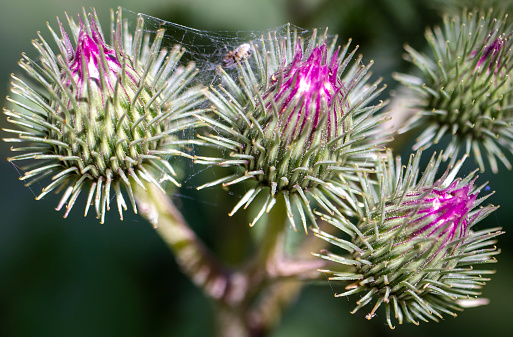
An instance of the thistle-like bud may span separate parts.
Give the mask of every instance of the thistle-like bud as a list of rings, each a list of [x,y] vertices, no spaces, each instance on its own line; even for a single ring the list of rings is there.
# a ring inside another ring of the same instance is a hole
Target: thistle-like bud
[[[26,82],[13,75],[12,91],[19,99],[8,99],[18,107],[4,111],[9,121],[18,127],[6,131],[18,134],[18,138],[3,139],[22,145],[11,150],[26,152],[8,159],[12,161],[30,161],[21,180],[27,181],[27,186],[50,175],[52,181],[36,199],[41,198],[53,190],[64,191],[58,210],[66,204],[66,217],[86,184],[90,185],[85,214],[93,202],[100,222],[104,223],[105,211],[110,209],[111,189],[115,191],[120,217],[127,207],[120,188],[125,187],[135,212],[132,184],[137,184],[144,188],[146,182],[160,186],[165,179],[179,185],[172,176],[176,174],[166,158],[180,152],[180,141],[174,136],[193,123],[181,113],[202,100],[200,93],[197,89],[184,90],[196,72],[194,64],[183,67],[177,65],[183,52],[178,45],[169,51],[161,47],[164,35],[163,29],[157,31],[151,44],[149,35],[143,34],[144,18],[139,16],[134,35],[129,32],[119,9],[116,20],[112,11],[112,25],[110,29],[111,45],[107,44],[95,12],[84,13],[78,24],[68,17],[72,39],[58,19],[60,36],[48,27],[61,53],[56,55],[41,35],[32,43],[39,53],[40,65],[24,55],[19,65],[26,71],[32,82]]]
[[[457,159],[460,148],[464,147],[466,154],[472,151],[481,171],[485,168],[484,157],[486,157],[493,172],[498,172],[497,158],[509,169],[513,168],[502,150],[513,153],[513,134],[510,129],[513,119],[513,94],[510,88],[513,83],[510,75],[513,64],[511,45],[512,27],[506,24],[506,17],[502,20],[493,19],[491,10],[485,17],[478,12],[463,13],[463,17],[445,18],[443,29],[427,30],[426,37],[434,54],[434,59],[421,54],[407,46],[408,58],[422,71],[423,76],[419,77],[402,74],[395,74],[395,78],[415,91],[418,99],[412,107],[416,113],[399,132],[406,132],[419,126],[423,130],[417,139],[414,149],[427,148],[439,142],[444,135],[453,135],[444,154],[444,159],[452,158],[452,164]]]
[[[207,184],[201,187],[213,186],[221,183],[226,186],[245,181],[253,184],[230,214],[234,214],[241,206],[248,207],[258,194],[266,194],[266,201],[251,225],[255,223],[264,212],[269,212],[280,195],[284,198],[290,223],[296,228],[293,213],[293,207],[297,208],[306,232],[307,218],[315,225],[315,219],[310,204],[314,199],[325,208],[336,209],[332,201],[340,205],[345,196],[340,194],[330,183],[331,179],[340,174],[351,174],[366,167],[366,159],[373,156],[380,146],[389,139],[384,135],[378,135],[375,128],[384,118],[375,113],[385,104],[370,105],[384,87],[377,90],[380,79],[372,84],[367,84],[370,74],[368,70],[372,63],[366,66],[361,64],[361,56],[350,66],[356,49],[349,53],[349,43],[342,48],[336,46],[336,39],[329,39],[326,35],[318,38],[315,30],[309,41],[297,37],[295,30],[292,36],[289,25],[286,35],[278,38],[276,33],[247,44],[250,48],[251,56],[237,60],[238,85],[223,69],[219,69],[223,83],[218,90],[212,88],[207,94],[219,119],[201,118],[215,133],[201,137],[204,141],[221,146],[230,153],[225,157],[215,158],[197,158],[198,162],[238,168],[235,174]]]
[[[400,325],[404,321],[418,324],[419,320],[428,321],[441,319],[443,314],[455,315],[462,307],[486,303],[486,299],[476,299],[481,294],[479,290],[489,279],[484,276],[494,271],[478,268],[481,264],[497,262],[493,256],[499,253],[495,245],[495,238],[502,233],[497,228],[477,230],[475,225],[498,207],[493,206],[477,207],[490,195],[480,198],[476,197],[484,186],[475,187],[476,176],[472,173],[462,179],[455,177],[463,162],[457,162],[454,168],[448,170],[435,182],[435,177],[442,158],[433,156],[422,177],[418,180],[420,155],[412,156],[407,167],[403,170],[399,157],[395,164],[390,151],[388,157],[379,163],[377,187],[368,183],[369,177],[365,174],[360,175],[364,192],[361,200],[362,208],[359,223],[355,226],[343,218],[325,216],[327,221],[347,233],[351,233],[350,240],[319,231],[318,236],[348,252],[347,256],[324,251],[319,256],[351,270],[323,270],[331,275],[330,280],[353,282],[346,286],[347,291],[334,296],[346,296],[357,293],[361,294],[353,313],[372,302],[374,306],[366,318],[371,319],[379,307],[384,303],[387,323],[393,329],[391,310]]]

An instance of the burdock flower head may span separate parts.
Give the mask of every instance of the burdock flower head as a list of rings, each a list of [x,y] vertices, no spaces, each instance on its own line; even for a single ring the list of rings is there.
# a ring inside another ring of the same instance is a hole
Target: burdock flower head
[[[454,163],[462,146],[468,155],[471,150],[481,170],[485,168],[484,156],[494,173],[498,171],[497,158],[509,169],[513,168],[503,151],[513,153],[513,134],[510,129],[513,118],[513,94],[511,90],[512,80],[510,74],[513,64],[511,45],[512,27],[506,24],[506,17],[502,20],[493,19],[491,10],[485,17],[478,12],[464,13],[463,17],[445,18],[443,30],[437,27],[432,31],[428,29],[426,36],[434,55],[434,59],[422,55],[410,47],[406,47],[409,59],[422,71],[423,77],[418,77],[395,73],[395,79],[415,90],[418,100],[411,106],[416,113],[399,132],[405,132],[420,126],[423,130],[417,139],[414,149],[427,148],[437,143],[446,135],[452,135],[443,159],[451,158]]]
[[[306,232],[306,218],[315,224],[315,220],[310,204],[314,200],[323,207],[335,209],[333,202],[342,206],[345,196],[332,186],[330,180],[339,174],[351,174],[366,167],[365,161],[374,154],[387,138],[377,136],[375,127],[384,117],[374,115],[384,104],[369,105],[384,88],[376,90],[379,82],[368,84],[370,65],[361,65],[361,56],[350,66],[355,50],[349,52],[349,43],[341,49],[336,47],[336,38],[329,42],[327,36],[317,38],[316,31],[308,41],[298,37],[289,31],[282,37],[271,34],[266,38],[250,42],[251,56],[237,60],[238,82],[234,81],[227,72],[220,68],[222,83],[219,90],[212,88],[207,94],[219,119],[202,117],[203,121],[215,132],[209,135],[200,137],[205,141],[220,146],[228,151],[228,156],[216,158],[197,158],[198,162],[236,167],[237,171],[232,175],[207,184],[201,187],[210,186],[221,183],[225,186],[245,181],[249,185],[248,190],[230,214],[234,213],[241,207],[250,205],[258,194],[266,195],[265,202],[252,224],[272,208],[278,196],[283,196],[291,225],[296,228],[292,209],[297,208]]]
[[[389,151],[388,157],[379,163],[377,188],[368,183],[369,177],[365,174],[361,175],[363,190],[359,222],[356,227],[343,218],[326,216],[327,221],[351,235],[350,240],[323,232],[318,233],[319,237],[344,249],[349,255],[324,251],[318,256],[342,265],[346,270],[323,270],[331,276],[330,280],[348,281],[347,291],[335,296],[344,296],[361,293],[353,313],[369,304],[374,305],[366,317],[371,319],[379,307],[384,303],[387,323],[393,329],[391,310],[400,324],[405,321],[417,324],[419,320],[438,320],[445,314],[454,315],[464,307],[486,303],[486,299],[476,299],[481,294],[479,290],[488,279],[484,276],[494,272],[478,268],[484,263],[497,262],[493,256],[500,253],[494,245],[495,239],[501,233],[498,228],[477,230],[475,225],[498,207],[492,205],[477,208],[488,196],[477,198],[483,186],[475,187],[476,178],[473,172],[463,179],[455,177],[463,162],[459,161],[454,168],[448,170],[435,182],[436,173],[442,157],[432,158],[422,177],[418,180],[420,155],[412,156],[406,169],[401,169],[400,159],[395,163]]]
[[[30,161],[22,178],[28,185],[49,176],[52,181],[36,199],[41,198],[52,190],[65,191],[57,209],[67,206],[66,217],[82,189],[90,184],[85,214],[93,203],[98,217],[103,223],[106,211],[110,208],[111,189],[115,193],[120,216],[127,207],[120,188],[125,187],[135,212],[132,185],[137,184],[144,188],[146,182],[160,186],[165,179],[178,184],[172,176],[176,174],[166,158],[181,151],[175,134],[194,123],[180,113],[202,100],[198,90],[184,89],[195,74],[194,63],[184,68],[176,66],[183,52],[177,45],[171,51],[161,48],[164,35],[164,29],[157,31],[150,45],[150,36],[143,35],[144,19],[139,15],[134,35],[130,34],[119,9],[116,20],[112,12],[111,45],[107,44],[95,13],[84,13],[78,24],[68,17],[71,39],[59,20],[60,36],[48,27],[61,53],[56,55],[41,35],[33,44],[40,55],[40,64],[25,56],[19,63],[31,79],[32,83],[13,76],[12,92],[19,98],[10,100],[18,107],[5,111],[8,120],[18,128],[5,130],[20,136],[4,140],[22,145],[11,150],[25,152],[8,159],[12,161]]]

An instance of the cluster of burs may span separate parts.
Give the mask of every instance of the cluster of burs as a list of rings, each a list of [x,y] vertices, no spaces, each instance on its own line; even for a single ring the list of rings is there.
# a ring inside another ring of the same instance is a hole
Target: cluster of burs
[[[196,63],[180,61],[187,48],[165,45],[165,28],[146,34],[144,16],[140,15],[132,32],[120,9],[112,15],[112,24],[103,30],[93,10],[50,30],[51,41],[40,36],[33,43],[39,54],[38,61],[25,56],[20,62],[25,77],[13,77],[11,108],[3,110],[13,126],[6,141],[14,144],[12,161],[27,163],[22,179],[29,185],[47,178],[38,200],[53,190],[63,194],[57,209],[71,210],[81,192],[87,190],[86,215],[91,205],[102,223],[114,199],[121,218],[129,203],[137,212],[133,189],[151,184],[163,188],[166,180],[177,186],[187,177],[187,167],[176,168],[177,157],[188,158],[192,164],[233,168],[197,189],[244,184],[244,193],[229,214],[251,208],[251,227],[278,204],[284,205],[290,226],[326,242],[326,248],[315,255],[330,262],[324,272],[332,283],[345,284],[345,291],[335,296],[359,295],[354,312],[367,306],[369,320],[380,306],[385,308],[387,324],[436,320],[468,307],[486,303],[479,291],[494,271],[486,269],[486,263],[496,262],[496,237],[502,233],[498,228],[477,230],[474,226],[498,207],[486,204],[474,172],[457,177],[466,156],[480,168],[498,172],[499,166],[512,167],[505,155],[513,152],[511,54],[512,29],[505,17],[493,12],[470,11],[445,19],[442,26],[427,30],[426,37],[431,50],[429,56],[406,46],[407,57],[416,67],[412,74],[393,74],[404,88],[403,103],[390,105],[380,98],[385,87],[372,77],[369,64],[364,64],[351,41],[338,45],[337,38],[315,29],[305,36],[289,26],[285,33],[269,32],[256,39],[243,42],[222,56],[214,73],[217,84],[202,83]],[[394,157],[389,146],[397,133],[419,135],[407,165]],[[420,154],[443,139],[450,139],[441,155],[433,154],[426,167],[421,167]]]

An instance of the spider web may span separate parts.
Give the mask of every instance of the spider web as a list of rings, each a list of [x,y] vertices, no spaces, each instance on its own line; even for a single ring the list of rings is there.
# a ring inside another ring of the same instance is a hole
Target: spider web
[[[307,40],[312,34],[312,30],[304,29],[291,24],[287,24],[264,31],[211,31],[195,29],[136,12],[122,8],[122,17],[128,27],[129,31],[133,32],[139,17],[144,19],[143,33],[153,36],[160,29],[165,29],[165,34],[161,48],[170,49],[179,44],[185,51],[179,63],[184,66],[190,62],[194,62],[199,71],[192,85],[197,85],[205,87],[218,85],[221,81],[218,75],[220,66],[236,80],[237,72],[237,67],[225,67],[223,62],[227,54],[242,45],[257,40],[263,42],[287,36],[289,32],[294,32],[296,37]],[[214,176],[216,173],[212,166],[194,165],[189,159],[187,171],[182,182],[181,192],[187,194],[186,189],[195,189],[197,183],[191,182],[198,174]],[[196,136],[191,132],[181,135],[186,139],[191,139]],[[257,67],[256,62],[251,62],[251,56],[249,57],[251,68]],[[191,147],[191,155],[195,154],[197,150]],[[180,197],[191,198],[181,193]],[[209,103],[205,102],[203,107],[207,107]],[[253,69],[256,74],[258,69]],[[217,132],[214,128],[211,132]]]
[[[286,36],[288,30],[297,32],[298,37],[308,36],[313,31],[301,28],[291,24],[287,24],[264,31],[211,31],[195,29],[140,13],[136,13],[126,9],[122,8],[122,14],[123,20],[127,22],[129,29],[135,26],[138,17],[141,16],[144,20],[144,33],[154,34],[160,29],[165,28],[165,33],[163,46],[170,48],[177,44],[185,48],[185,53],[180,63],[185,64],[190,61],[194,61],[200,71],[197,78],[203,85],[208,85],[215,84],[217,79],[216,72],[217,68],[223,65],[223,61],[227,53],[234,50],[241,45],[258,39],[265,41]]]
[[[135,32],[139,18],[143,18],[143,34],[148,36],[150,43],[159,31],[164,28],[165,32],[160,50],[169,50],[178,45],[183,49],[184,53],[181,58],[178,66],[186,66],[193,61],[198,72],[189,86],[197,86],[202,87],[217,86],[220,82],[219,70],[221,66],[237,83],[238,70],[236,66],[226,67],[224,61],[227,54],[244,44],[258,41],[263,44],[268,44],[272,40],[281,40],[292,32],[295,38],[308,41],[312,35],[313,30],[304,29],[291,24],[286,24],[263,31],[211,31],[195,29],[140,13],[121,8],[123,25],[131,34]],[[191,191],[196,191],[196,187],[205,183],[198,180],[210,179],[215,180],[218,172],[214,166],[196,165],[190,159],[178,157],[165,159],[172,161],[173,167],[182,173],[182,189],[172,191],[176,197],[192,199],[198,202],[211,205],[218,200],[199,200],[196,194]],[[180,136],[183,140],[192,140],[196,138],[197,130],[184,130]],[[248,56],[248,64],[252,67],[255,74],[259,73],[254,57]],[[191,146],[190,155],[198,155],[199,147]],[[205,100],[198,108],[208,108],[210,103]],[[208,132],[221,134],[218,130],[212,129]],[[48,38],[49,44],[55,48],[54,42]],[[13,163],[17,170],[24,170]],[[111,195],[111,202],[115,201],[115,196]],[[36,186],[41,186],[40,182],[36,182]],[[228,192],[232,194],[238,194],[238,192]],[[164,178],[162,174],[157,178]]]

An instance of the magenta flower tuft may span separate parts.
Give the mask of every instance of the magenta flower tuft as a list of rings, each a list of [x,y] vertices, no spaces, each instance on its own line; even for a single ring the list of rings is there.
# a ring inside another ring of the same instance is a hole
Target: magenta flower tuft
[[[481,67],[483,63],[489,63],[488,67],[491,72],[495,68],[495,74],[500,69],[501,65],[501,59],[503,56],[504,50],[505,44],[506,46],[507,39],[503,33],[502,35],[498,37],[490,44],[485,46],[482,52],[476,67],[477,68]],[[478,54],[478,50],[472,53],[473,56]]]
[[[415,228],[419,225],[419,228],[412,231],[411,238],[418,238],[419,236],[428,237],[436,236],[440,238],[443,237],[442,246],[448,243],[465,236],[469,221],[468,214],[473,207],[476,199],[477,193],[472,193],[473,185],[473,181],[461,187],[458,187],[458,181],[454,181],[450,186],[444,189],[436,188],[430,191],[421,191],[417,192],[408,197],[414,197],[414,194],[418,197],[423,193],[425,196],[415,201],[405,203],[404,206],[410,204],[416,208],[419,207],[414,220],[409,223],[408,227]],[[408,218],[415,214],[412,209],[412,212],[402,215],[403,218]],[[478,212],[473,216],[479,216]],[[427,196],[425,192],[430,192]]]
[[[106,45],[93,20],[91,26],[92,34],[88,34],[82,21],[80,21],[80,31],[75,54],[68,55],[68,60],[70,63],[70,69],[74,78],[80,88],[87,77],[100,83],[100,72],[104,74],[108,85],[112,89],[117,77],[121,70],[121,64],[114,49]],[[71,46],[68,35],[63,33],[66,45]],[[102,62],[102,54],[105,58],[105,62]]]
[[[328,137],[337,136],[337,114],[343,114],[342,105],[342,84],[337,75],[339,65],[338,60],[338,50],[332,55],[328,64],[327,46],[326,42],[322,45],[314,48],[307,60],[303,60],[303,50],[301,44],[297,42],[293,61],[290,65],[271,76],[271,86],[268,92],[263,95],[265,101],[273,100],[281,113],[289,111],[284,121],[283,130],[286,130],[289,137],[294,138],[304,131],[305,125],[310,124],[308,132],[313,134],[319,125],[321,118],[327,118]],[[267,102],[267,108],[271,109],[271,103]],[[330,136],[330,130],[334,130],[335,134]]]

